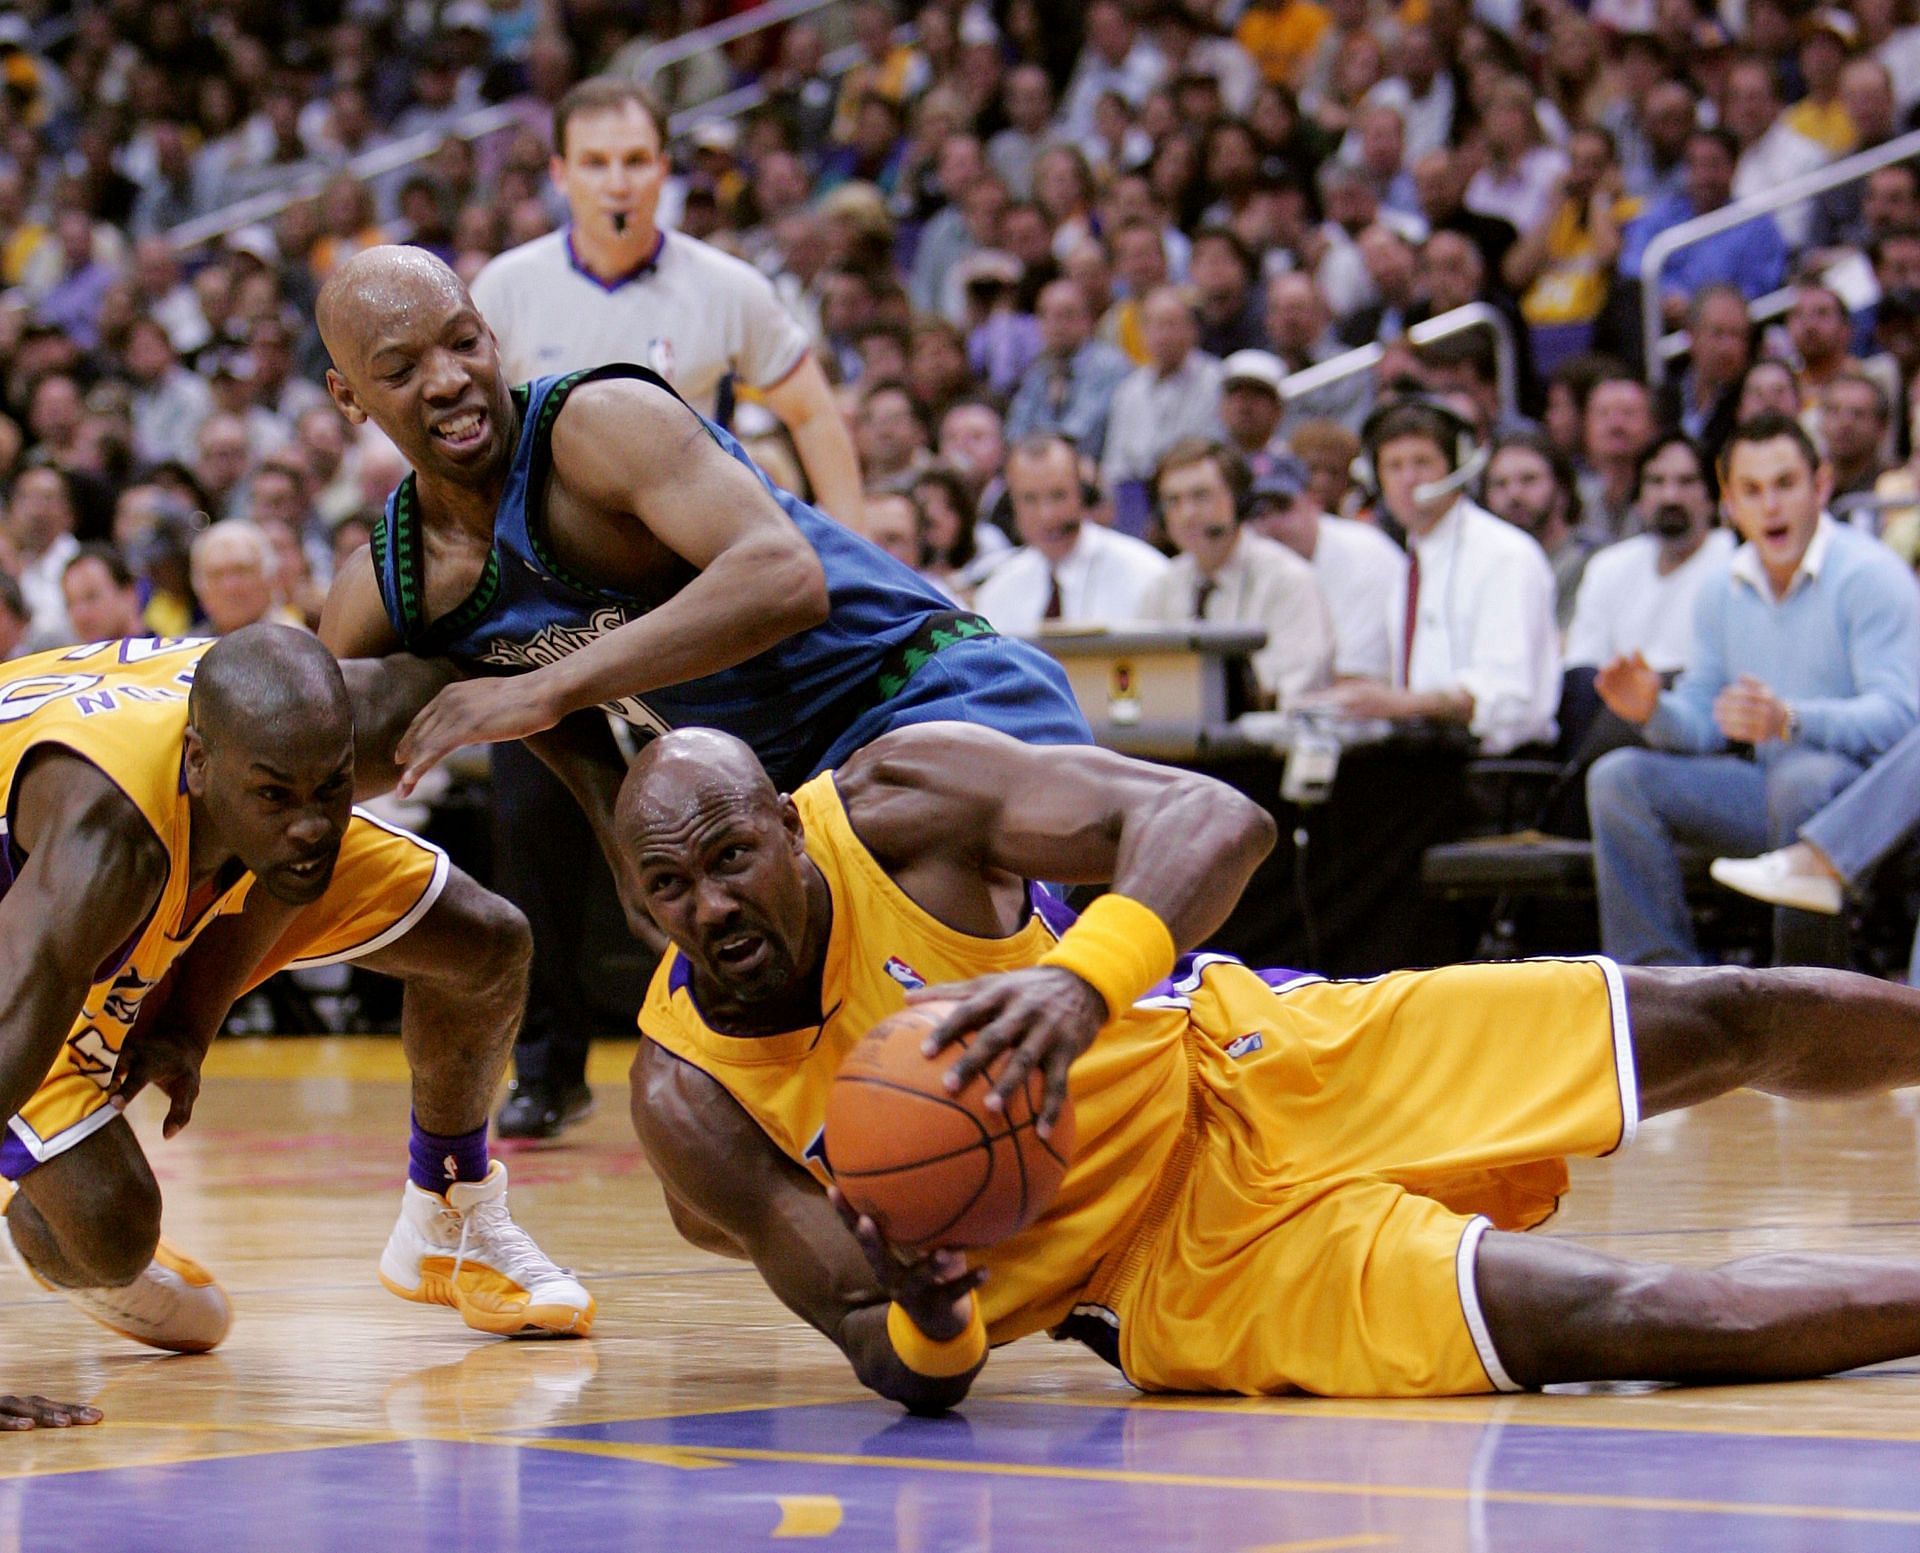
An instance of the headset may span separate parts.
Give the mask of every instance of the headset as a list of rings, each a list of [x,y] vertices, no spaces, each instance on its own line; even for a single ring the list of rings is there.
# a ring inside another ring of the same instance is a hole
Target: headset
[[[1413,501],[1423,506],[1474,484],[1485,470],[1491,458],[1491,445],[1482,440],[1478,427],[1443,399],[1423,394],[1399,395],[1380,404],[1368,415],[1361,429],[1362,453],[1350,464],[1350,475],[1376,503],[1381,497],[1375,464],[1377,437],[1386,418],[1400,409],[1417,408],[1438,418],[1453,434],[1453,445],[1447,456],[1453,471],[1444,479],[1417,485],[1412,492]]]

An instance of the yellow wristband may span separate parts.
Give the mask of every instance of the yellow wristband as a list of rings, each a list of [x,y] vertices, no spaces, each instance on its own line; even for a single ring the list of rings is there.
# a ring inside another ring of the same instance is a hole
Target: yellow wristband
[[[917,1374],[931,1378],[948,1378],[968,1373],[978,1365],[987,1352],[987,1333],[977,1300],[970,1297],[971,1314],[966,1328],[952,1340],[937,1341],[926,1336],[899,1303],[890,1303],[887,1315],[888,1336],[896,1354],[905,1366]]]
[[[1152,910],[1127,896],[1110,893],[1095,900],[1039,963],[1069,969],[1092,985],[1106,1002],[1109,1018],[1114,1019],[1172,971],[1178,954],[1168,928]]]

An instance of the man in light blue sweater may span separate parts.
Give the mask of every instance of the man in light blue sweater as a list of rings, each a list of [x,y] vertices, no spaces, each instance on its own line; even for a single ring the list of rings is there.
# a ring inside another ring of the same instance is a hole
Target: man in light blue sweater
[[[1739,425],[1722,456],[1725,509],[1745,542],[1722,571],[1704,580],[1696,599],[1692,664],[1670,692],[1637,653],[1602,667],[1595,688],[1612,711],[1643,728],[1649,748],[1616,751],[1595,764],[1587,779],[1603,951],[1626,964],[1700,964],[1685,900],[1677,843],[1743,855],[1791,842],[1800,826],[1915,724],[1920,711],[1920,593],[1911,574],[1886,546],[1825,516],[1832,475],[1795,419],[1771,413]],[[1844,964],[1844,920],[1782,908],[1775,922],[1776,963]]]

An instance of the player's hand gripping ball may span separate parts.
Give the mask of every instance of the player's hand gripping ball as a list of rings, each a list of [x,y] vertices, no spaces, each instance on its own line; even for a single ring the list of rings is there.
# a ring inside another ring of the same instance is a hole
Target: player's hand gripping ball
[[[1071,1105],[1064,1107],[1050,1137],[1042,1138],[1036,1127],[1046,1088],[1042,1071],[1031,1072],[1003,1111],[988,1110],[983,1102],[1010,1053],[1003,1052],[958,1094],[949,1094],[942,1083],[954,1051],[927,1058],[921,1045],[952,1008],[951,1003],[927,1002],[911,1007],[876,1024],[852,1051],[835,1077],[828,1104],[824,1141],[834,1180],[851,1204],[876,1222],[888,1242],[899,1249],[976,1248],[997,1244],[1033,1222],[1051,1205],[1073,1154],[1074,1132]]]

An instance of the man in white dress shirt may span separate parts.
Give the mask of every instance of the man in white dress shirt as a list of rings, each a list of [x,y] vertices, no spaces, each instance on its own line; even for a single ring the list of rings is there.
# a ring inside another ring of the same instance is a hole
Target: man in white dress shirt
[[[558,104],[551,176],[569,205],[569,226],[499,255],[474,279],[473,299],[497,337],[504,369],[512,382],[623,361],[652,368],[700,413],[713,416],[722,380],[732,373],[787,426],[819,507],[858,528],[862,484],[852,441],[804,327],[783,307],[767,278],[752,266],[685,234],[661,230],[656,216],[668,170],[660,115],[642,87],[604,76],[576,85]]]
[[[1567,666],[1597,668],[1637,652],[1661,676],[1687,668],[1693,643],[1693,604],[1702,578],[1726,564],[1736,544],[1729,530],[1713,527],[1719,492],[1711,462],[1686,435],[1675,431],[1659,438],[1641,459],[1634,500],[1646,524],[1645,532],[1598,551],[1590,560],[1581,581],[1566,645]]]
[[[1298,457],[1287,453],[1252,483],[1250,527],[1309,561],[1330,614],[1334,635],[1333,675],[1337,679],[1363,678],[1388,683],[1394,674],[1387,625],[1392,608],[1404,597],[1407,558],[1398,546],[1375,526],[1327,514],[1311,490],[1309,469]]]
[[[1251,474],[1241,456],[1218,441],[1186,437],[1169,448],[1156,473],[1154,490],[1169,536],[1180,553],[1146,592],[1145,618],[1171,624],[1195,621],[1265,628],[1268,642],[1251,656],[1260,702],[1285,708],[1303,693],[1325,687],[1331,679],[1335,642],[1333,624],[1311,566],[1291,550],[1242,524],[1250,505]]]
[[[1090,514],[1101,496],[1071,443],[1056,434],[1039,434],[1017,443],[1008,458],[1005,475],[1016,528],[1024,544],[979,586],[974,606],[1004,633],[1035,633],[1050,621],[1074,624],[1116,624],[1140,619],[1146,592],[1168,567],[1167,558],[1143,542],[1099,525]]]
[[[1369,418],[1363,436],[1385,507],[1409,534],[1411,556],[1405,585],[1388,618],[1392,682],[1346,681],[1306,701],[1361,718],[1420,719],[1466,726],[1487,755],[1554,740],[1561,677],[1551,568],[1537,542],[1462,494],[1476,463],[1467,457],[1473,430],[1455,411],[1432,400],[1412,399],[1390,402]]]

